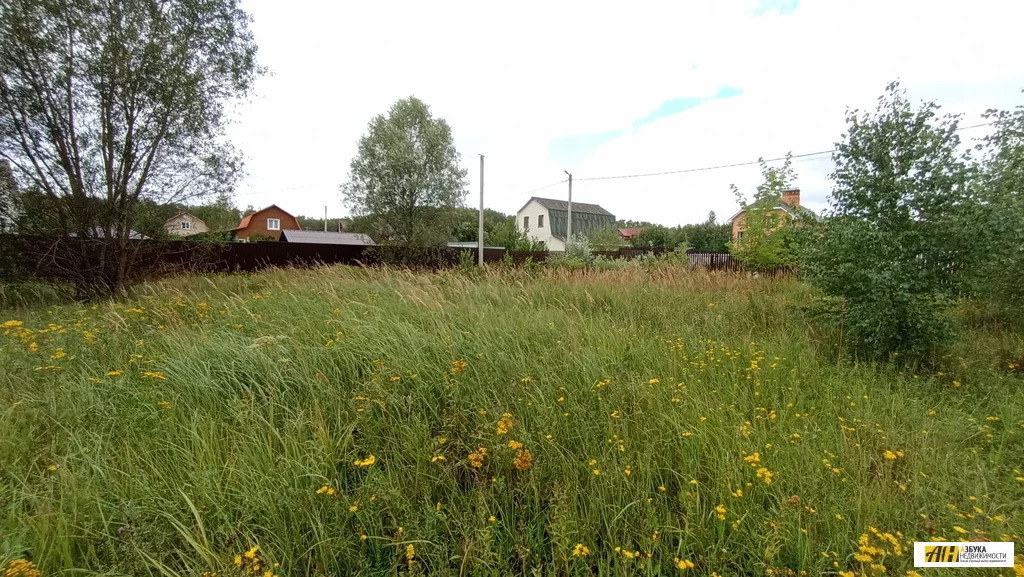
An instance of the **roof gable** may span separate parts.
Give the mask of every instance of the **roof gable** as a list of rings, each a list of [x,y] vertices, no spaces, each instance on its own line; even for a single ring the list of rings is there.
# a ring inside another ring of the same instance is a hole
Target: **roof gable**
[[[294,219],[298,223],[297,219],[292,215],[275,204],[273,204],[264,208],[251,213],[243,217],[238,227],[231,230],[238,230],[248,228],[253,217],[264,212],[274,208]],[[301,224],[300,229],[301,231]]]
[[[196,222],[201,223],[205,226],[207,226],[205,222],[200,218],[186,211],[179,210],[176,215],[169,218],[165,220],[165,224],[175,219],[180,218],[184,216],[188,216]]]

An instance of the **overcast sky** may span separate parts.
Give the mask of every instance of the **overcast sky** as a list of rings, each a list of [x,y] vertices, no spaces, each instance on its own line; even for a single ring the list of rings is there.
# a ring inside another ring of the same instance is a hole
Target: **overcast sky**
[[[728,185],[735,183],[750,196],[760,174],[756,166],[643,178],[585,181],[591,177],[680,170],[830,150],[842,133],[846,108],[871,108],[889,80],[899,79],[914,99],[938,100],[944,111],[964,113],[963,125],[977,124],[984,109],[1024,104],[1021,26],[1024,4],[1019,0],[957,2],[884,0],[716,0],[704,2],[580,2],[559,0],[504,2],[391,2],[244,0],[268,75],[259,80],[251,100],[239,106],[228,135],[247,157],[247,175],[237,192],[240,207],[276,204],[295,214],[345,216],[339,192],[358,141],[373,116],[385,112],[395,100],[415,94],[449,122],[470,179],[468,205],[478,206],[479,154],[486,154],[486,207],[515,213],[531,195],[565,199],[566,184],[530,192],[563,179],[565,169],[575,174],[573,200],[600,204],[622,219],[645,220],[671,225],[703,221],[712,209],[724,220],[738,208]],[[831,165],[827,155],[795,161],[803,204],[817,211],[826,206]],[[982,135],[985,128],[960,132],[967,139]]]

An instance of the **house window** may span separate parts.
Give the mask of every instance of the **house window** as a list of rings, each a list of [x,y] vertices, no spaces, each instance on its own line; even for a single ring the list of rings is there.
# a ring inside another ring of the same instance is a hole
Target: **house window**
[[[523,227],[525,231],[529,231],[529,217],[524,215],[523,220]]]
[[[280,219],[268,218],[267,221],[267,230],[280,230]]]
[[[190,222],[184,221],[182,222],[181,223],[181,229],[186,230],[190,229]]]
[[[737,240],[742,240],[744,233],[743,231],[739,231],[737,236]]]
[[[543,228],[544,226],[544,215],[538,215],[538,228]]]

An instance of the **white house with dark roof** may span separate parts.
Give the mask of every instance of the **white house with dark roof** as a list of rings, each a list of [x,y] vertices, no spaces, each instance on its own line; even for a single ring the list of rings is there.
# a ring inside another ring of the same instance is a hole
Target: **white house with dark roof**
[[[550,251],[565,251],[568,214],[568,202],[560,200],[532,197],[517,213],[517,226],[530,240],[544,242]],[[614,226],[616,220],[613,214],[596,204],[572,202],[572,234],[586,236],[599,229],[609,226]]]

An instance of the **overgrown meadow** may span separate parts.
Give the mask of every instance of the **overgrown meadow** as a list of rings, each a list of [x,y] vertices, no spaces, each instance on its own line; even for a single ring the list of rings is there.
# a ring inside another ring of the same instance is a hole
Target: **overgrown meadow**
[[[819,328],[803,312],[816,295],[799,281],[760,279],[637,264],[610,271],[510,271],[421,273],[336,267],[234,276],[184,277],[138,287],[127,300],[6,312],[0,322],[0,565],[8,576],[90,575],[241,576],[440,574],[463,575],[913,575],[914,540],[1015,540],[1024,534],[1024,385],[1017,362],[1024,352],[1022,338],[974,323],[963,310],[958,344],[930,368],[860,363],[842,354],[842,331]],[[976,574],[1024,574],[1016,568]]]

